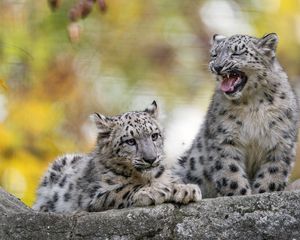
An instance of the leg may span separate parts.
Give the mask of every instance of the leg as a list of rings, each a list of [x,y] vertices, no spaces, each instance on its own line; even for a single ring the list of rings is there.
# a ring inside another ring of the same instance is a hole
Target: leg
[[[197,185],[189,184],[188,185],[182,184],[176,184],[170,183],[166,184],[160,183],[155,182],[155,184],[146,186],[138,185],[124,185],[117,188],[111,191],[106,191],[100,190],[89,204],[87,208],[88,211],[103,211],[108,209],[117,208],[124,208],[132,206],[145,206],[156,205],[161,204],[167,202],[174,202],[181,203],[185,204],[192,201],[199,201],[201,198],[201,194],[200,190]]]
[[[132,184],[124,184],[122,185],[116,186],[113,190],[109,191],[104,189],[99,189],[99,190],[95,195],[88,205],[87,207],[87,211],[93,212],[102,211],[109,209],[117,208],[119,209],[129,207],[133,205],[133,197],[139,190],[143,188],[143,186],[139,184],[134,185]]]
[[[218,146],[214,146],[214,151],[209,151],[208,162],[207,167],[204,169],[203,174],[207,180],[212,182],[219,196],[247,195],[251,194],[250,184],[244,170],[244,157],[240,150],[236,148],[234,142],[226,139]]]
[[[261,166],[257,172],[252,186],[253,193],[260,193],[278,191],[284,190],[286,186],[288,181],[288,177],[292,168],[293,163],[295,159],[295,155],[296,149],[294,144],[290,142],[287,142],[288,144],[280,146],[286,149],[280,152],[280,148],[274,149],[268,154],[267,158],[268,162]]]
[[[253,192],[254,194],[267,192],[280,191],[284,189],[286,185],[287,181],[288,170],[285,168],[284,164],[278,162],[276,163],[267,163],[261,166],[255,177],[255,180],[252,187],[253,188]]]
[[[219,162],[217,161],[214,169],[212,172],[212,181],[217,191],[219,196],[223,196],[246,195],[250,195],[251,191],[249,182],[243,169],[239,162],[231,160],[223,161],[223,165],[221,165],[221,159]]]

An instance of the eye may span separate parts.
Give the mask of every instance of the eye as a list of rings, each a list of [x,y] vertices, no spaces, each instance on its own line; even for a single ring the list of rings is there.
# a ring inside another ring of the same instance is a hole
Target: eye
[[[136,145],[136,140],[132,138],[133,139],[129,139],[125,141],[125,143],[131,146]]]
[[[158,138],[159,134],[157,133],[155,133],[151,135],[152,141],[156,141]]]
[[[213,51],[210,55],[211,58],[216,58],[217,56],[218,55],[214,52]]]
[[[243,54],[243,52],[235,52],[230,55],[232,56],[239,56]]]
[[[239,56],[245,53],[247,51],[244,49],[237,50],[237,49],[233,51],[231,55],[232,56]]]

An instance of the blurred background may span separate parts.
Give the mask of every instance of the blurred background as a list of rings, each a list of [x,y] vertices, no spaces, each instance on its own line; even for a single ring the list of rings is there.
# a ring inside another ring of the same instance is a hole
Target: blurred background
[[[99,1],[99,7],[94,6],[91,13],[84,19],[70,25],[70,12],[79,1],[69,0],[56,1],[60,4],[56,11],[52,11],[46,0],[0,0],[0,186],[30,205],[34,202],[36,189],[40,178],[50,162],[58,155],[68,152],[84,152],[92,150],[95,140],[95,129],[88,116],[95,111],[110,115],[132,110],[142,110],[156,98],[161,111],[161,122],[165,129],[167,158],[170,164],[186,149],[195,135],[205,115],[214,87],[214,79],[208,70],[209,40],[214,33],[229,35],[239,33],[258,36],[275,31],[279,36],[278,58],[288,74],[293,85],[297,87],[300,75],[300,1],[268,0],[184,0],[153,0],[149,1],[133,0],[113,0]],[[300,164],[297,164],[293,173],[292,179],[300,177]]]

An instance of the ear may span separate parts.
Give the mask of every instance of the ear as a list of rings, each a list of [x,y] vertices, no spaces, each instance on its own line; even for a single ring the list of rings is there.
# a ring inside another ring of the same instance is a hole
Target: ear
[[[226,37],[222,35],[216,34],[214,34],[211,41],[211,44],[218,43],[225,39]]]
[[[151,105],[147,107],[144,111],[148,113],[149,115],[150,113],[150,116],[156,119],[158,116],[158,107],[156,101],[154,100]]]
[[[261,48],[267,56],[274,57],[275,55],[276,49],[278,42],[278,37],[276,33],[270,33],[266,35],[264,35],[260,40],[259,38],[258,44],[259,48]]]
[[[90,116],[90,117],[94,122],[96,125],[99,132],[106,132],[110,130],[111,129],[113,124],[111,118],[105,116],[98,113],[95,113]]]

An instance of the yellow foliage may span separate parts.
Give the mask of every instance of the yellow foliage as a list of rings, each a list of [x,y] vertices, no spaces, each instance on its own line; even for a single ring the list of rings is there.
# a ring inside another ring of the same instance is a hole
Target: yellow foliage
[[[0,149],[4,149],[8,148],[8,147],[13,145],[16,140],[15,138],[15,134],[7,128],[2,124],[0,122]]]
[[[0,160],[0,180],[3,187],[16,196],[24,201],[27,205],[31,206],[35,198],[35,190],[37,187],[40,178],[48,163],[40,160],[36,158],[32,155],[25,151],[20,150],[8,160],[1,157]]]
[[[23,100],[15,101],[10,108],[10,121],[14,122],[14,126],[23,130],[38,136],[50,132],[55,131],[56,128],[62,117],[59,107],[54,104],[36,99],[25,99]]]
[[[122,28],[123,30],[129,27],[133,24],[138,24],[141,19],[141,12],[147,4],[147,2],[143,1],[135,0],[131,1],[121,0],[113,0],[109,2],[109,8],[113,9],[114,10],[109,12],[111,13],[104,16],[108,19],[107,20],[114,24],[114,25]]]
[[[8,87],[4,80],[0,78],[0,90],[1,88],[6,91],[8,90]]]

